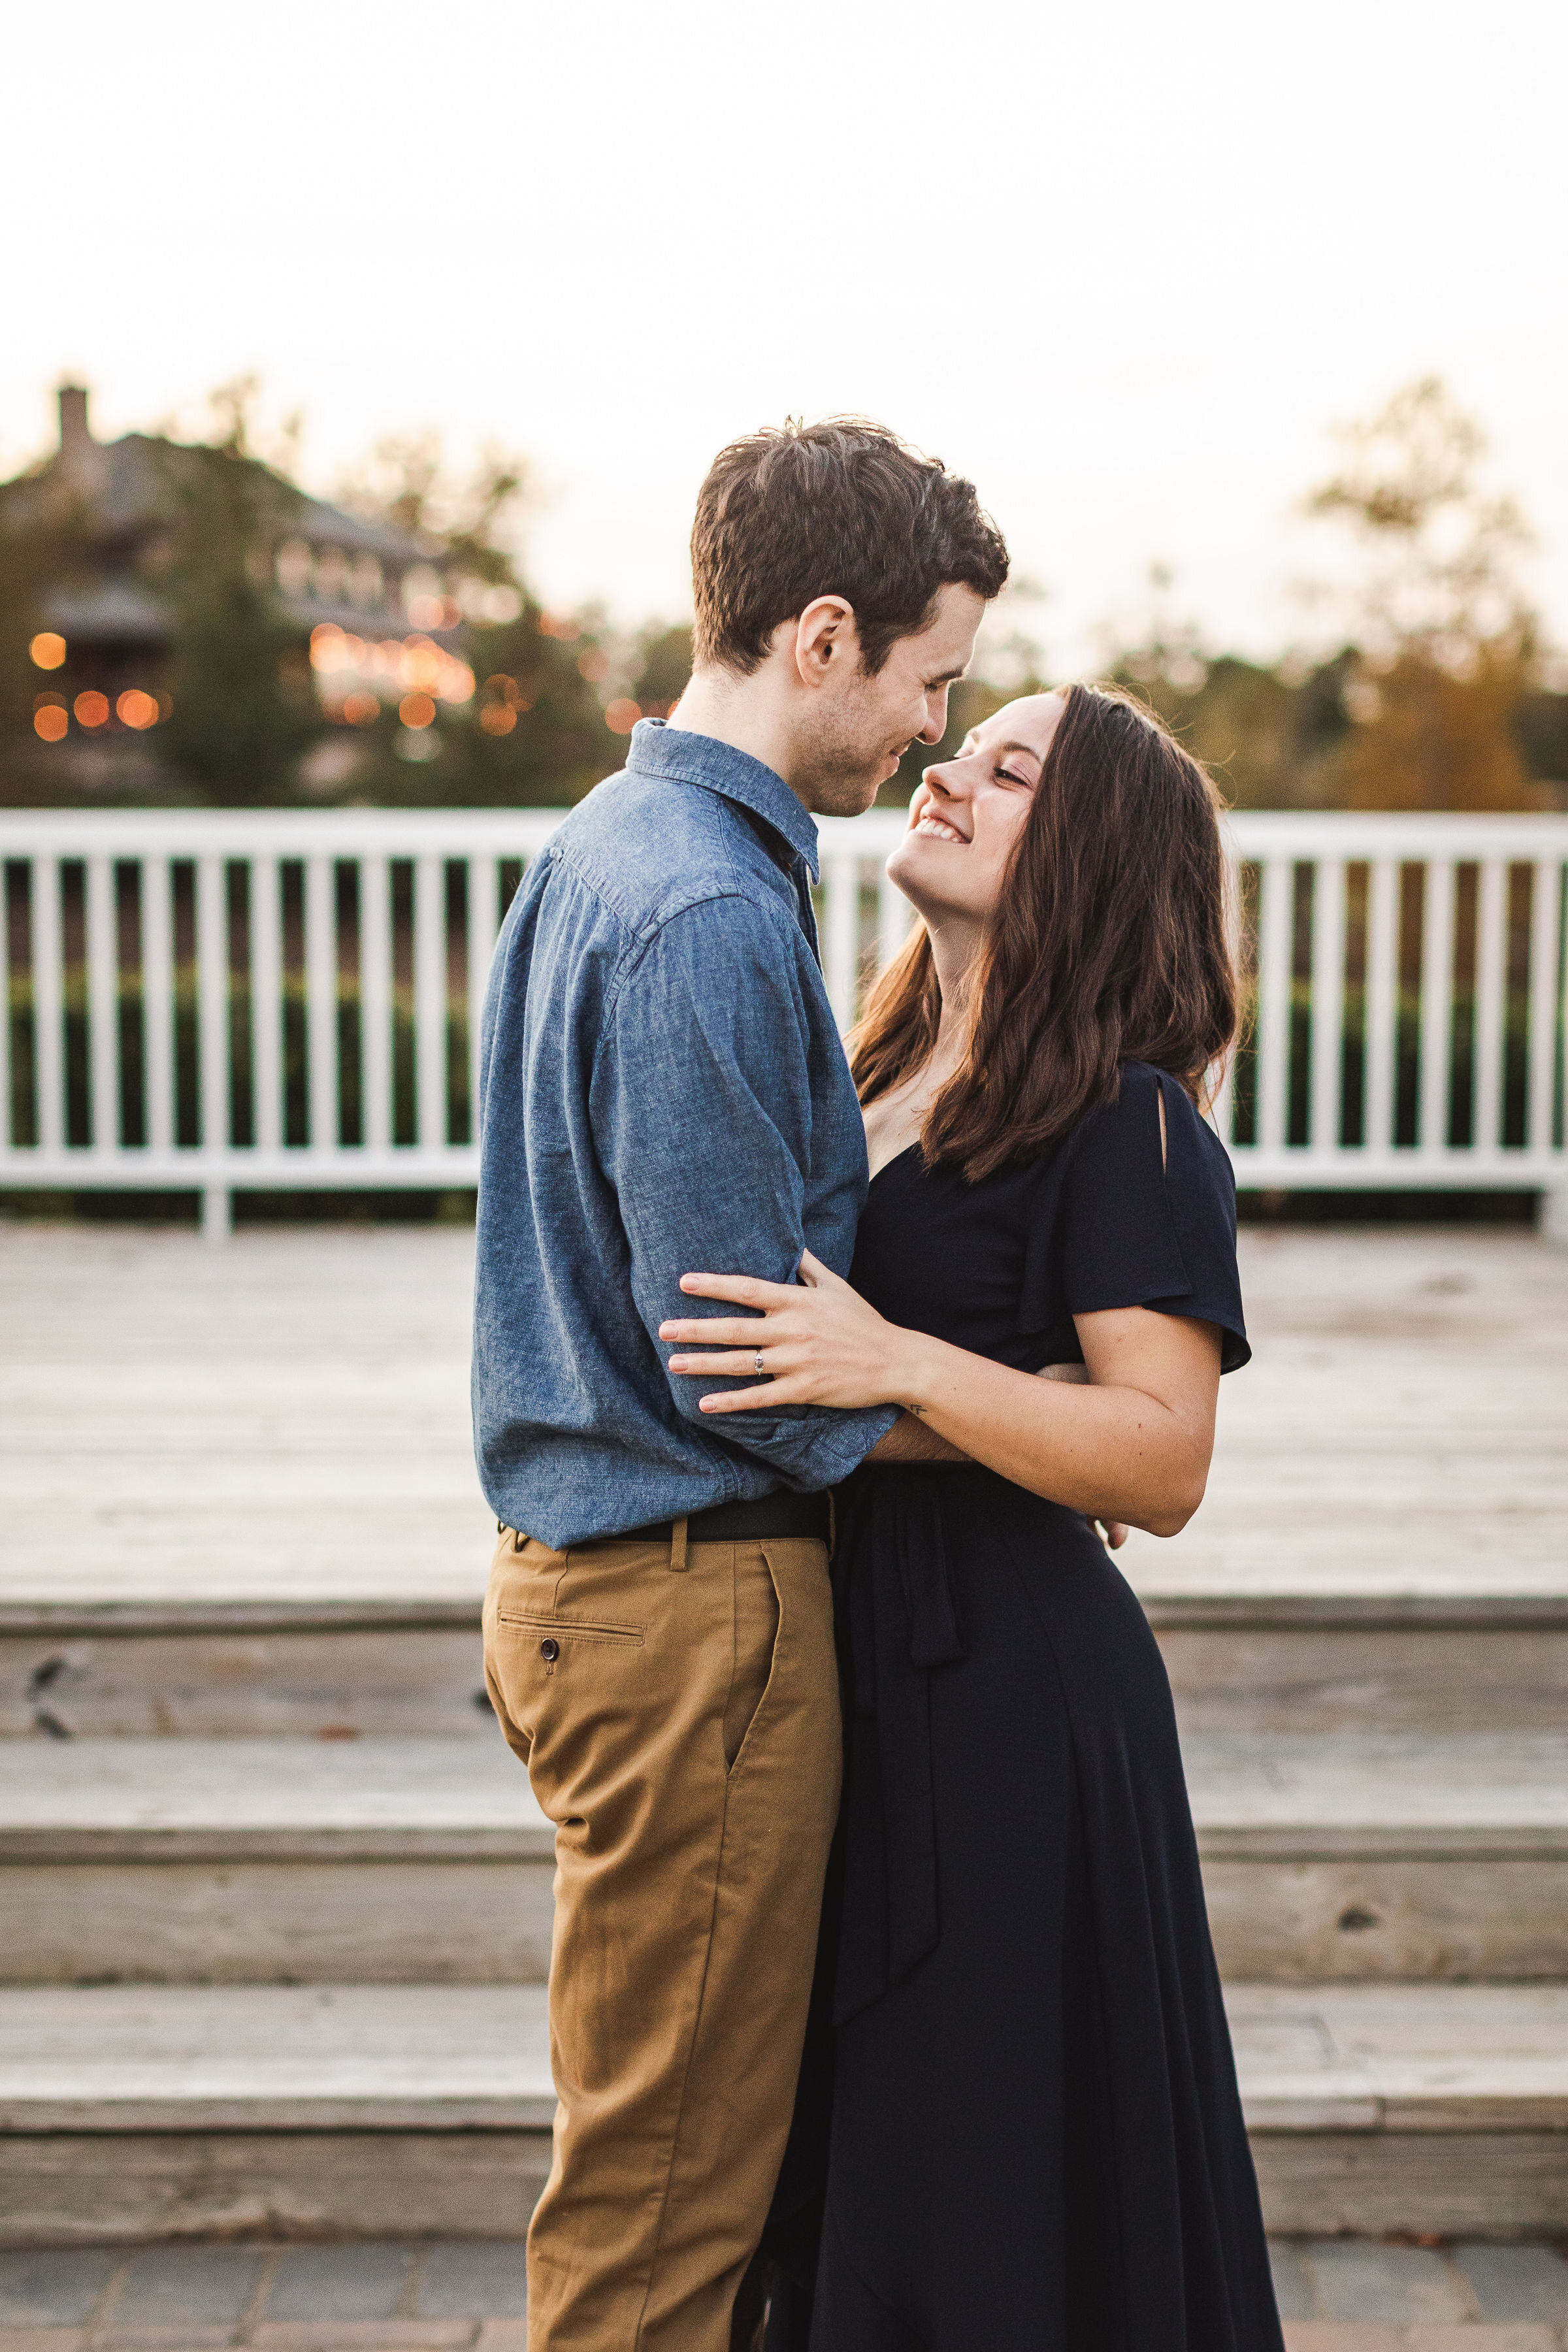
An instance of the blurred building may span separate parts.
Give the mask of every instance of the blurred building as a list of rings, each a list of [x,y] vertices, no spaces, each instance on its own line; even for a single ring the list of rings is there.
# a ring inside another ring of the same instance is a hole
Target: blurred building
[[[0,487],[0,520],[12,543],[29,539],[45,568],[29,601],[33,731],[88,787],[110,785],[126,768],[157,769],[158,729],[172,714],[170,688],[178,622],[169,565],[199,506],[213,450],[134,432],[105,444],[93,437],[85,388],[64,384],[58,391],[59,446],[47,460]],[[473,693],[473,675],[460,658],[466,614],[433,547],[393,524],[354,514],[308,495],[256,459],[238,457],[258,492],[246,509],[265,521],[244,552],[245,572],[292,646],[282,657],[303,672],[308,663],[325,717],[353,725],[370,709],[406,702],[463,701]]]

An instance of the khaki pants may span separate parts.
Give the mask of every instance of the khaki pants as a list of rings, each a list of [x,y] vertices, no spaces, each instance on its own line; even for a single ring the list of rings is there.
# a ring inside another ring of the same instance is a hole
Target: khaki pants
[[[729,2352],[734,2299],[766,2218],[790,2121],[809,1995],[822,1888],[840,1784],[840,1720],[826,1547],[813,1538],[690,1544],[680,1521],[673,1543],[612,1541],[560,1552],[506,1530],[497,1544],[485,1609],[486,1679],[502,1727],[558,1836],[549,2017],[557,2107],[552,2169],[529,2232],[529,2352]]]

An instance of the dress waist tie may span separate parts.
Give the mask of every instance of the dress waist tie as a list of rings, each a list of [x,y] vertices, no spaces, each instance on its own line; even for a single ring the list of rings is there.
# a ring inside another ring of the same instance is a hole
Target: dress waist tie
[[[852,1482],[840,1495],[836,1575],[851,1670],[852,1711],[846,1832],[848,1846],[846,1908],[835,1992],[836,2024],[878,2000],[935,1948],[940,1938],[931,1721],[931,1672],[966,1656],[950,1581],[939,1481],[952,1472],[870,1473]]]

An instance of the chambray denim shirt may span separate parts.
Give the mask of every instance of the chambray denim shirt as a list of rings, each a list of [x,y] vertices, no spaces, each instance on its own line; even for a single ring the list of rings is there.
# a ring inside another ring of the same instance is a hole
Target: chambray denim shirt
[[[626,770],[595,788],[558,830],[528,874],[501,927],[483,1018],[473,1408],[479,1476],[498,1519],[556,1548],[780,1488],[819,1491],[848,1474],[898,1416],[891,1407],[849,1412],[811,1407],[712,1420],[697,1411],[717,1379],[669,1376],[657,1328],[666,1317],[741,1312],[680,1293],[679,1276],[695,1269],[792,1280],[804,1247],[845,1275],[868,1181],[862,1122],[820,969],[809,889],[816,869],[816,828],[784,780],[758,761],[709,738],[645,719],[634,730]]]

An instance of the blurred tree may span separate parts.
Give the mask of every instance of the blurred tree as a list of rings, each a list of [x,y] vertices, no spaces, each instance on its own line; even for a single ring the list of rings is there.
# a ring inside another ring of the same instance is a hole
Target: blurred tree
[[[575,800],[619,764],[620,743],[607,725],[602,694],[613,668],[595,614],[553,615],[545,611],[521,581],[512,545],[516,513],[529,497],[528,463],[519,457],[489,450],[468,475],[455,473],[446,462],[438,436],[428,434],[381,442],[365,468],[342,487],[342,503],[410,532],[457,586],[462,613],[461,650],[476,675],[476,693],[468,706],[442,706],[426,741],[435,755],[412,765],[397,755],[403,737],[392,710],[355,735],[353,762],[336,779],[337,795],[358,802],[460,805],[550,805]]]
[[[692,662],[692,633],[689,625],[668,626],[656,623],[645,629],[637,642],[639,667],[630,689],[631,698],[637,702],[645,717],[667,717],[683,692],[690,676]]]
[[[172,708],[160,733],[158,750],[168,766],[213,805],[268,804],[294,798],[299,762],[323,732],[324,721],[315,695],[304,631],[285,611],[273,577],[273,550],[288,530],[298,493],[246,451],[245,411],[236,401],[226,438],[217,446],[160,446],[164,453],[170,526],[150,548],[146,563],[170,614],[171,648],[167,676]]]
[[[1488,496],[1477,478],[1487,443],[1478,423],[1460,410],[1439,379],[1430,376],[1404,387],[1372,421],[1342,428],[1347,465],[1310,494],[1307,511],[1346,526],[1358,561],[1346,599],[1355,655],[1343,696],[1352,721],[1333,762],[1338,801],[1361,807],[1492,810],[1539,806],[1543,796],[1529,777],[1519,724],[1534,676],[1537,630],[1515,567],[1530,539],[1514,502]]]

